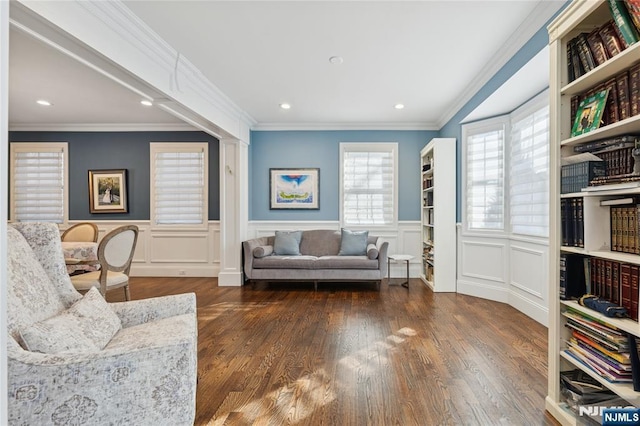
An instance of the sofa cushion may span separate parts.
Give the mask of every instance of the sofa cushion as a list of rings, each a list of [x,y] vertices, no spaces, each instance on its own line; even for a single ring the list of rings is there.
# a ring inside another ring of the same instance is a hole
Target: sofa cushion
[[[340,250],[338,254],[342,256],[355,256],[366,255],[368,235],[368,231],[354,231],[342,228],[341,233],[341,241]]]
[[[379,253],[376,245],[371,243],[367,245],[367,257],[372,260],[378,258]]]
[[[252,253],[255,258],[259,258],[271,255],[273,252],[273,246],[259,246],[254,248],[253,253]]]
[[[275,255],[266,257],[253,259],[253,267],[257,269],[314,269],[314,262],[318,259],[314,256],[306,256],[302,255],[294,256],[280,256]]]
[[[318,257],[328,255],[337,255],[340,248],[340,232],[336,230],[305,230],[303,233],[300,245],[300,251],[302,255],[309,255]]]
[[[379,264],[378,260],[371,260],[364,256],[346,256],[340,255],[338,256],[324,256],[317,258],[314,264],[314,269],[371,269],[375,270],[379,268]]]
[[[20,333],[26,349],[37,352],[48,353],[75,352],[92,352],[102,350],[120,329],[121,325],[120,319],[112,310],[96,288],[92,288],[85,296],[65,311],[57,315],[24,328]]]
[[[275,231],[274,253],[277,255],[300,255],[300,243],[302,236],[302,231]]]

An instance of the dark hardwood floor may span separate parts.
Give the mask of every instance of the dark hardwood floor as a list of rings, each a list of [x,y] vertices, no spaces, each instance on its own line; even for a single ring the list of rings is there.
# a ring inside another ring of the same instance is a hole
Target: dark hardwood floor
[[[410,289],[382,284],[380,291],[368,284],[321,284],[315,293],[312,284],[259,284],[254,287],[218,287],[215,278],[134,278],[131,282],[131,296],[136,299],[186,292],[197,293],[199,328],[199,372],[196,425],[547,425],[556,424],[544,410],[544,399],[547,392],[547,329],[508,305],[457,294],[434,294],[418,280],[411,280]],[[123,294],[117,290],[107,296],[108,301],[123,301]]]

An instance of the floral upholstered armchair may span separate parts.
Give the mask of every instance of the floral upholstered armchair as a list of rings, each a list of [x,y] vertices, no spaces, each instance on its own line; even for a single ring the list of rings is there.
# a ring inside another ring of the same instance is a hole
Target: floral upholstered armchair
[[[74,289],[67,274],[57,226],[53,224],[15,224],[8,226],[8,412],[9,423],[13,425],[123,424],[168,425],[192,425],[194,420],[197,366],[197,327],[195,297],[193,293],[134,301],[108,304],[97,291],[91,291],[83,296]]]

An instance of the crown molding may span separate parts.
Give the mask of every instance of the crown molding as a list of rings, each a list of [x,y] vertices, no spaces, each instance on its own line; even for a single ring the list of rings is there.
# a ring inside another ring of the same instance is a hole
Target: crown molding
[[[174,131],[178,132],[187,131],[200,131],[191,125],[176,123],[172,124],[150,123],[107,123],[44,123],[30,123],[26,124],[20,123],[9,123],[9,131],[60,132],[143,132],[160,131],[165,132]]]
[[[424,130],[437,131],[439,129],[435,123],[430,123],[410,122],[406,123],[384,122],[352,122],[348,123],[338,122],[331,122],[317,123],[313,122],[299,123],[258,123],[252,127],[252,131],[314,131],[359,130],[386,130],[407,131]]]
[[[507,63],[553,16],[566,2],[556,0],[550,1],[543,0],[538,2],[537,6],[525,21],[519,26],[508,40],[487,63],[485,67],[462,92],[462,94],[445,112],[438,121],[438,129],[444,127],[482,88]]]

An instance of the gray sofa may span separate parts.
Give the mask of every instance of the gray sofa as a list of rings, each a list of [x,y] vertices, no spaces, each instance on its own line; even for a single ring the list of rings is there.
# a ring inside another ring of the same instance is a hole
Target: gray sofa
[[[243,242],[244,267],[245,278],[251,283],[258,281],[278,281],[313,282],[316,291],[318,282],[328,281],[341,282],[375,282],[380,289],[380,284],[387,274],[387,260],[388,242],[384,242],[380,237],[368,236],[366,255],[339,255],[341,244],[341,231],[331,230],[308,230],[302,232],[302,237],[299,245],[300,255],[278,255],[274,253],[275,236],[262,237]]]

